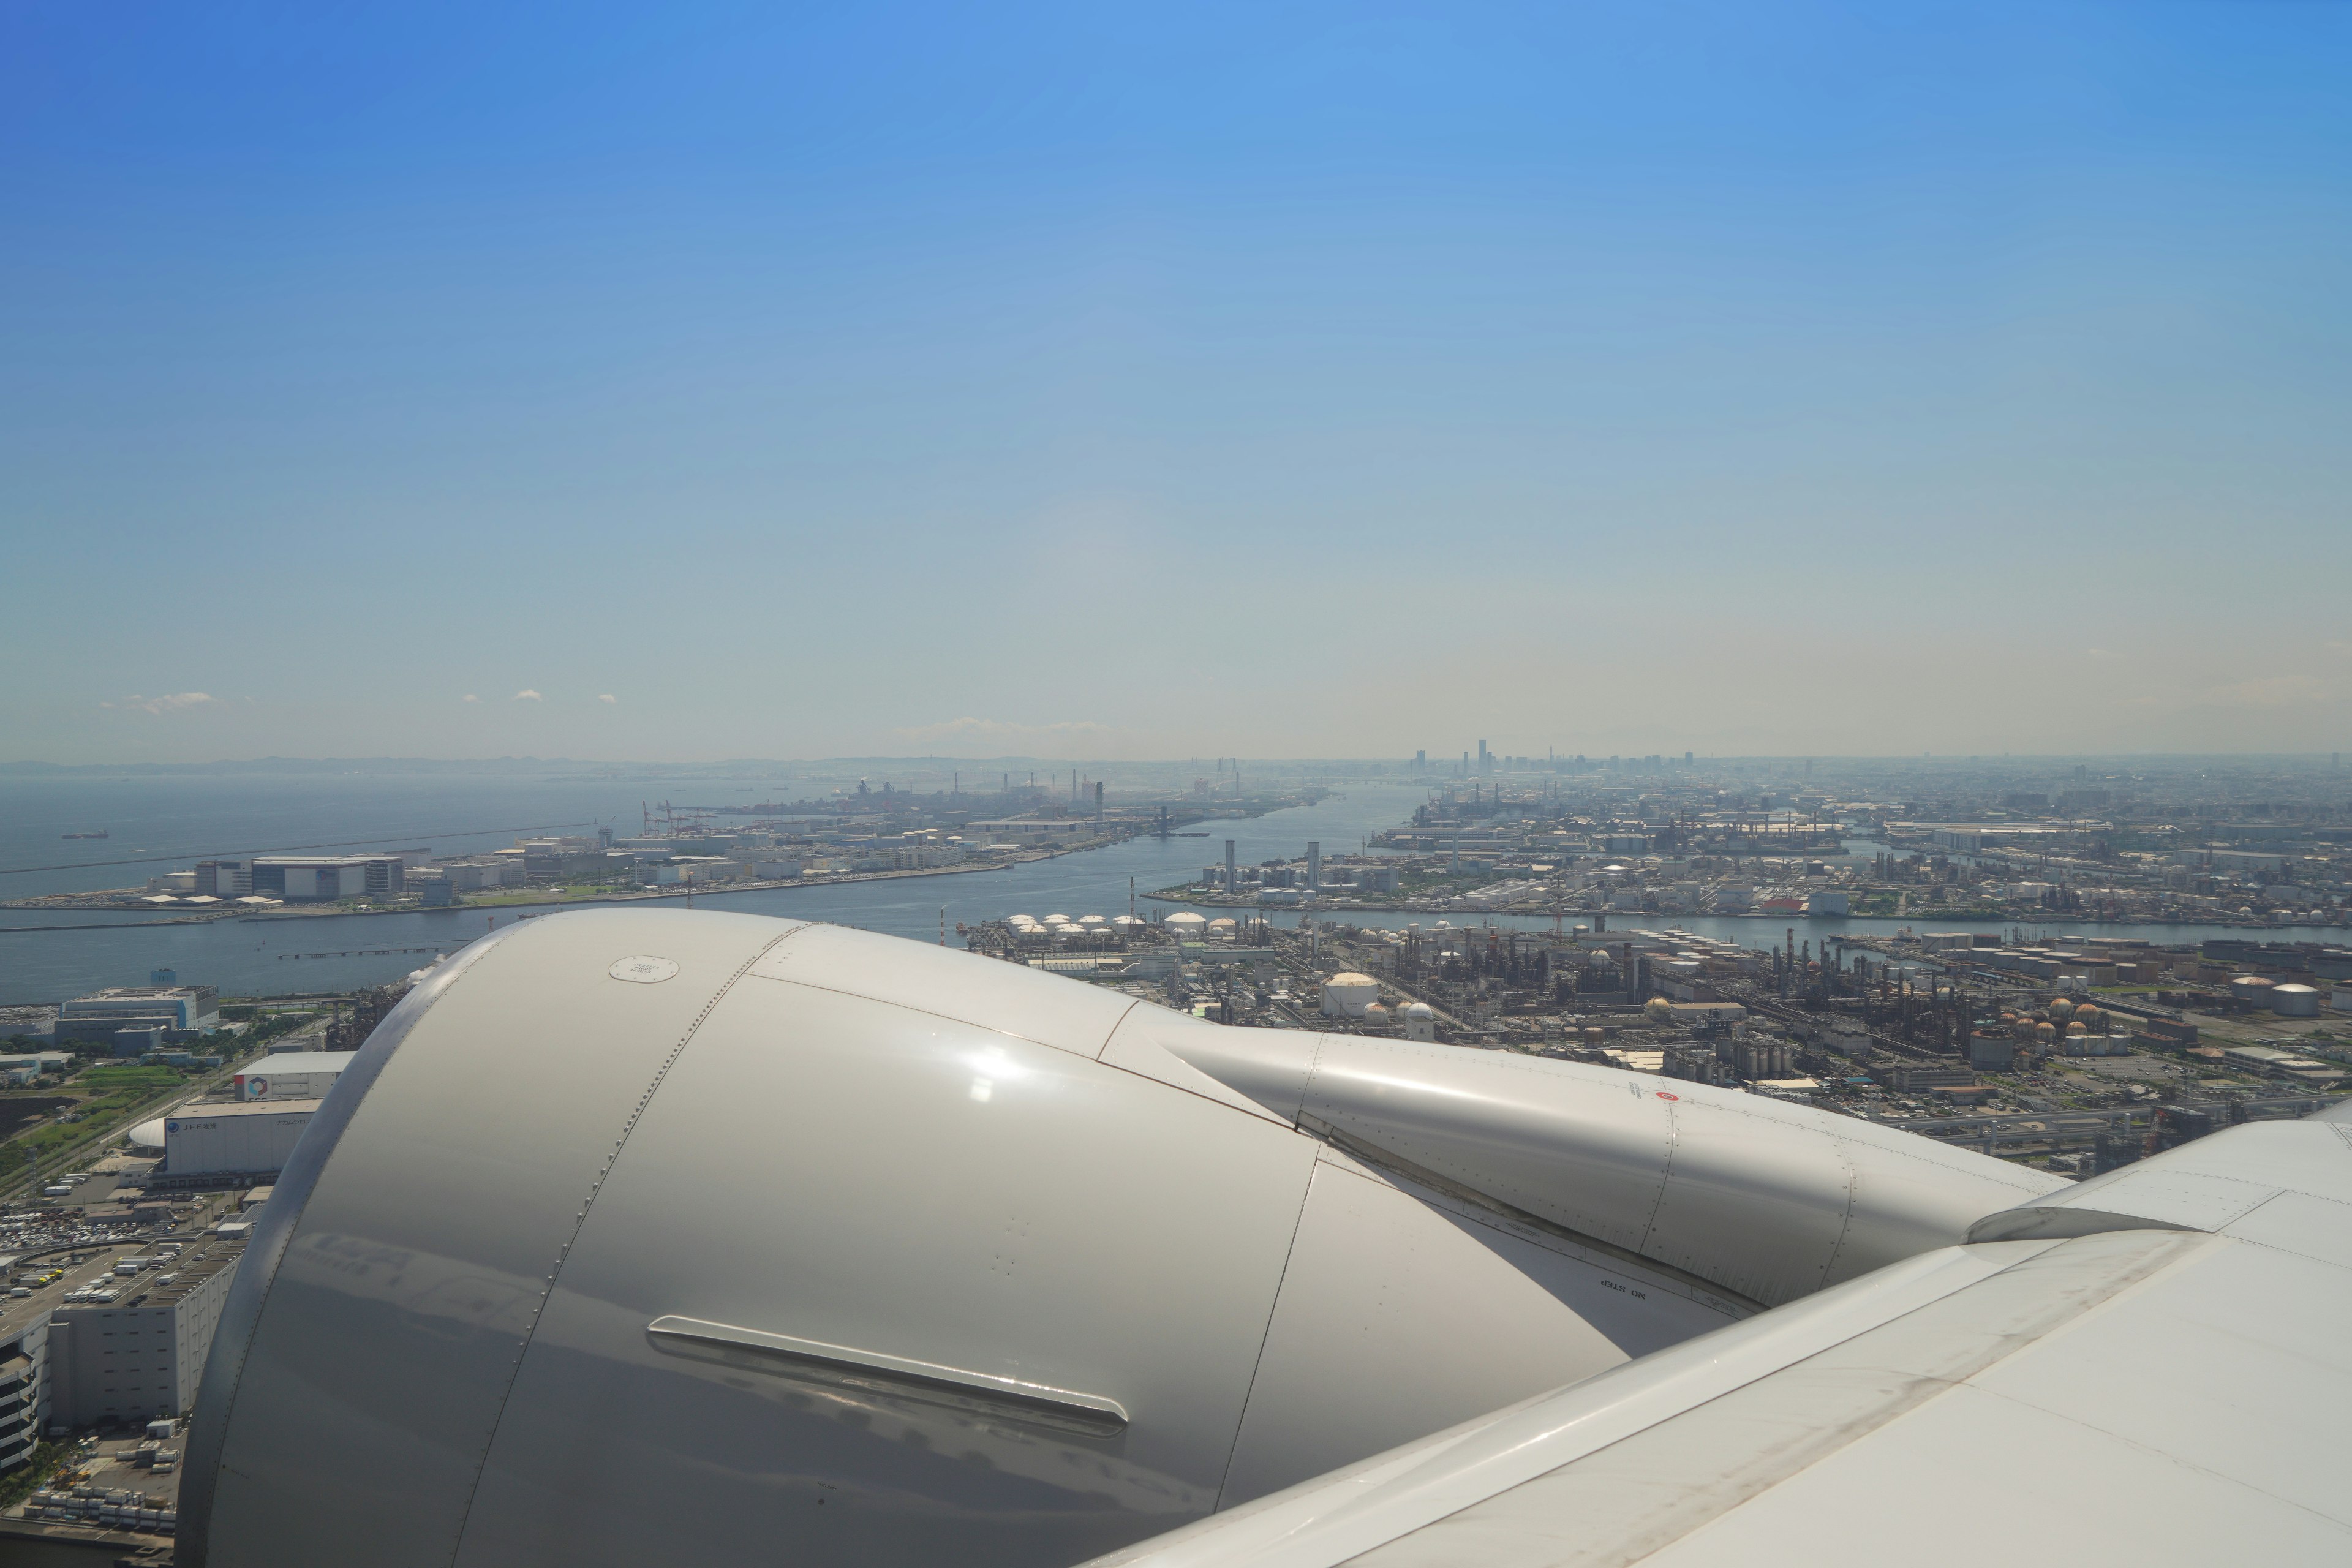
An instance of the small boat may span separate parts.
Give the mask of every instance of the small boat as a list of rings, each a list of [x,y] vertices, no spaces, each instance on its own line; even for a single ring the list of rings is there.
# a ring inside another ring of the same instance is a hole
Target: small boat
[[[67,833],[61,836],[65,840],[99,840],[107,839],[110,836],[108,830],[101,829],[94,832]]]

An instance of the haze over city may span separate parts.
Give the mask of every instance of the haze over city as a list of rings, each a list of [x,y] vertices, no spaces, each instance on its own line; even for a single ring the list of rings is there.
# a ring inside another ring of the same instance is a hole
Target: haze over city
[[[0,25],[0,132],[9,237],[0,255],[0,526],[11,593],[0,630],[0,760],[91,763],[257,757],[1391,756],[1486,738],[1516,753],[2327,752],[2347,740],[2347,208],[2352,18],[2342,7],[2031,5],[1977,6],[950,8],[188,8],[144,15],[17,5]]]

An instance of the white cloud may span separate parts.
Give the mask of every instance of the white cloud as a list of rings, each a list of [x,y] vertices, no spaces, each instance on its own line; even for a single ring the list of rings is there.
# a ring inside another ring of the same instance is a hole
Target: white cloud
[[[597,700],[603,703],[609,704],[617,704],[617,699],[615,695],[609,693],[599,694]]]
[[[189,691],[146,698],[134,694],[120,703],[101,702],[101,708],[121,707],[159,716],[165,713],[213,703],[218,700],[204,691]]]
[[[515,693],[514,700],[544,701],[541,692],[534,689],[525,689]]]
[[[465,703],[473,704],[478,704],[480,700],[477,694],[468,693],[464,695],[462,700]]]

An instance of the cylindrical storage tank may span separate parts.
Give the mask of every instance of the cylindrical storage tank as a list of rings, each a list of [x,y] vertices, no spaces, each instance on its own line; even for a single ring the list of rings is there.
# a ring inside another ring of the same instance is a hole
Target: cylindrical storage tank
[[[2240,1005],[2255,1009],[2267,1009],[2270,1005],[2270,994],[2274,987],[2273,982],[2265,977],[2251,975],[2242,975],[2231,980],[2229,986],[2230,994]]]
[[[1191,911],[1181,911],[1168,917],[1163,923],[1167,930],[1180,941],[1201,941],[1207,923],[1206,918]]]
[[[2320,998],[2315,987],[2298,984],[2285,984],[2273,986],[2271,993],[2271,1003],[2273,1012],[2278,1016],[2294,1017],[2316,1017],[2320,1010]]]
[[[1083,927],[1091,928],[1100,927],[1108,923],[1107,918],[1098,914],[1088,914],[1079,918],[1077,923]]]
[[[1330,1016],[1360,1016],[1368,1006],[1379,999],[1379,984],[1373,977],[1352,972],[1344,972],[1324,982],[1322,988],[1321,1013]]]
[[[1211,940],[1233,940],[1238,925],[1232,918],[1220,917],[1207,921],[1206,931]]]

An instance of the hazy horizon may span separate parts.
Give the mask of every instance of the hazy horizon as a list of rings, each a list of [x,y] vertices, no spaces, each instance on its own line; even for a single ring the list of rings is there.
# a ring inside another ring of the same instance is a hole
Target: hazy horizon
[[[2161,4],[1606,7],[764,8],[706,1],[667,8],[12,9],[1,23],[0,469],[0,761],[108,763],[291,756],[1373,756],[1411,750],[1780,755],[2332,753],[2352,739],[2351,529],[2352,9]]]
[[[972,790],[986,788],[986,772],[1046,769],[1198,769],[1213,774],[1221,788],[1231,789],[1231,766],[1238,760],[1246,783],[1251,771],[1363,767],[1381,770],[1391,782],[1441,784],[1456,777],[1487,779],[1515,757],[1543,772],[1550,758],[1497,752],[1496,770],[1480,771],[1475,752],[1431,753],[1423,769],[1408,754],[1318,757],[970,755],[948,752],[799,757],[609,758],[513,756],[453,757],[260,757],[182,761],[60,763],[39,759],[0,762],[0,778],[33,778],[123,772],[304,773],[541,770],[550,768],[712,773],[850,768],[898,764],[918,769],[973,769]],[[2007,752],[1993,753],[1843,754],[1823,752],[1727,754],[1682,753],[1581,753],[1589,769],[1617,763],[1642,763],[1654,757],[1675,769],[1846,767],[1902,769],[2007,764],[2040,766],[2272,763],[2341,769],[2339,752],[2161,752],[2052,753]],[[1560,752],[1563,764],[1580,753]]]

